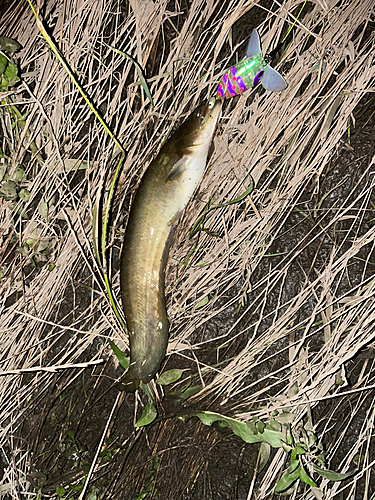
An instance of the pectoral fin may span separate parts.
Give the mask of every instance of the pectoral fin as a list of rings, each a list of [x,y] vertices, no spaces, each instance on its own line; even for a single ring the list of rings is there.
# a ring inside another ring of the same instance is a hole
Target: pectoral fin
[[[171,170],[167,177],[166,182],[169,182],[177,179],[183,174],[187,167],[187,163],[188,157],[186,156],[182,156],[174,165]]]
[[[175,214],[175,216],[168,222],[168,226],[172,227],[171,228],[171,232],[169,236],[169,238],[173,238],[173,234],[175,229],[176,228],[172,226],[178,225],[177,224],[182,214],[182,209]]]
[[[261,80],[261,83],[264,88],[269,91],[282,91],[287,87],[287,83],[281,75],[274,69],[268,64],[267,64],[265,68],[263,76]]]
[[[261,44],[259,35],[257,30],[253,29],[247,48],[246,57],[252,57],[260,53],[261,53]]]

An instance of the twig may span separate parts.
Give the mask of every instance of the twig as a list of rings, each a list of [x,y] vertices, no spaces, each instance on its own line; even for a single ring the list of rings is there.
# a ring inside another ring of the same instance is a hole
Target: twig
[[[108,428],[111,423],[112,417],[115,410],[120,397],[123,397],[123,394],[119,392],[114,403],[110,414],[107,420],[107,422],[101,438],[94,458],[92,463],[88,474],[82,491],[78,499],[81,500],[84,498],[89,482],[94,470],[100,452],[105,438],[106,438]]]

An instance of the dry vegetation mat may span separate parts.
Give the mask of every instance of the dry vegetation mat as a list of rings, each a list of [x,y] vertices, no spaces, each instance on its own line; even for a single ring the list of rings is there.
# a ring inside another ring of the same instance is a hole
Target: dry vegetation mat
[[[40,18],[91,102],[126,152],[111,209],[104,267],[120,311],[118,257],[128,211],[141,175],[172,130],[196,105],[213,94],[224,71],[244,53],[256,11],[263,48],[274,49],[294,23],[275,66],[290,85],[283,93],[270,93],[257,89],[225,103],[205,176],[183,216],[170,255],[166,279],[167,307],[172,326],[166,366],[188,368],[179,384],[193,376],[193,384],[202,386],[191,402],[203,410],[216,409],[198,416],[208,426],[217,420],[248,442],[262,442],[261,460],[270,456],[261,483],[249,483],[248,498],[272,498],[276,484],[282,493],[292,487],[296,498],[335,498],[343,484],[318,471],[330,467],[359,408],[367,403],[349,453],[334,464],[343,475],[357,466],[357,471],[346,483],[346,496],[353,499],[359,483],[365,484],[364,494],[369,494],[375,459],[370,447],[374,421],[372,360],[357,356],[374,341],[374,157],[357,154],[350,141],[356,128],[355,109],[374,92],[374,2],[370,0],[316,0],[312,2],[263,2],[239,0],[183,2],[140,0],[118,3],[105,0],[49,0],[41,4]],[[54,370],[71,370],[73,382],[91,362],[94,377],[100,373],[95,363],[113,357],[108,347],[108,338],[126,350],[128,339],[110,304],[101,267],[95,258],[93,243],[93,212],[98,199],[105,208],[120,150],[97,119],[41,35],[29,4],[16,2],[3,17],[0,35],[14,38],[22,48],[0,47],[6,58],[1,80],[0,249],[1,324],[0,389],[1,448],[4,468],[0,491],[9,498],[24,498],[35,489],[26,479],[32,459],[29,444],[16,439],[26,414],[33,413],[55,379]],[[346,422],[337,429],[323,460],[321,440],[344,413]],[[331,398],[334,402],[322,425],[314,420],[314,411]],[[334,163],[348,149],[353,159],[341,171]],[[251,194],[237,203],[228,204],[255,183]],[[145,74],[152,97],[152,105],[143,86]],[[248,438],[239,421],[247,423],[253,438]],[[353,358],[360,359],[348,376]]]

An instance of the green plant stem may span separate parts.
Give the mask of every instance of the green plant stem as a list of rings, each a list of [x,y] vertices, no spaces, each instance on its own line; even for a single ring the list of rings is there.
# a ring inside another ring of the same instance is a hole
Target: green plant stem
[[[110,208],[115,187],[117,179],[119,173],[123,158],[121,157],[118,163],[111,185],[106,206],[102,232],[103,232],[102,250],[103,260],[103,266],[105,269],[106,258],[105,260],[106,244],[106,237],[108,222]]]
[[[305,0],[299,12],[296,17],[294,22],[290,28],[288,30],[283,40],[282,39],[282,44],[285,41],[289,34],[292,30],[297,22],[297,21],[303,10],[306,4],[306,1],[308,0]]]
[[[105,271],[104,274],[104,278],[106,286],[108,296],[109,296],[110,303],[115,314],[118,320],[124,329],[125,331],[126,327],[118,311],[114,301],[109,280],[108,275]]]
[[[120,150],[124,153],[124,149],[123,147],[102,118],[90,100],[77,80],[73,72],[70,67],[67,63],[57,47],[46,31],[41,20],[39,18],[38,14],[35,10],[30,0],[28,0],[31,9],[36,19],[37,26],[40,32],[68,75],[71,80],[78,90],[87,104],[94,114],[104,129]]]
[[[30,0],[27,0],[36,19],[37,26],[40,32],[75,86],[99,122],[120,151],[124,153],[124,148],[102,118],[79,83],[70,67],[51,38],[46,31],[39,17]],[[109,213],[115,186],[122,162],[122,156],[118,163],[115,174],[113,178],[106,206],[102,232],[102,253],[103,265],[101,262],[100,256],[96,246],[96,241],[94,244],[94,252],[99,264],[102,265],[102,270],[106,287],[110,302],[116,316],[123,328],[126,327],[116,307],[112,293],[109,278],[106,269],[106,260],[105,255],[107,243],[107,232]]]

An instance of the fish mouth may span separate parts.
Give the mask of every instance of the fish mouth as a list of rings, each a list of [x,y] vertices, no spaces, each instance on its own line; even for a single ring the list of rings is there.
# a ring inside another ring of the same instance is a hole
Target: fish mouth
[[[208,102],[206,106],[206,114],[205,119],[203,122],[203,124],[211,119],[213,119],[216,125],[218,119],[221,114],[222,104],[222,100],[214,98],[213,96]]]
[[[176,136],[176,141],[178,141],[178,146],[181,156],[185,154],[191,154],[195,157],[207,155],[215,130],[217,122],[221,113],[222,101],[213,98],[197,107],[191,114],[185,123],[179,128],[179,135]]]
[[[221,115],[222,101],[213,98],[204,106],[205,113],[201,113],[204,117],[200,128],[200,132],[203,136],[202,144],[206,144],[211,142],[217,123]]]

